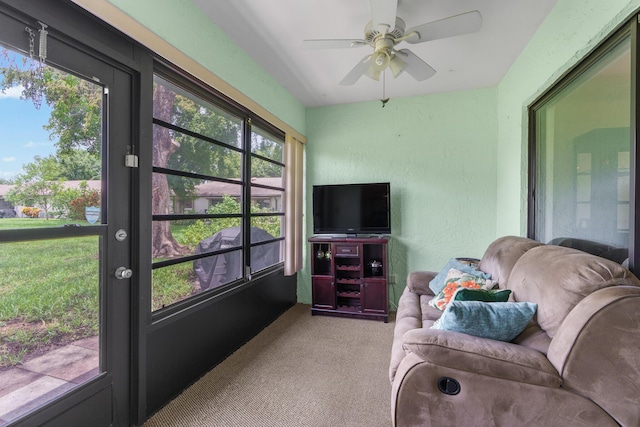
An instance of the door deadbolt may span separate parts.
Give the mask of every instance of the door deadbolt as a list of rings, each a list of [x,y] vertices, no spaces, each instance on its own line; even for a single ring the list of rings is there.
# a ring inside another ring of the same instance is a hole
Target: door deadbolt
[[[115,272],[115,277],[120,280],[125,279],[131,278],[133,274],[132,270],[124,267],[119,267]]]
[[[128,236],[126,230],[122,229],[120,229],[116,231],[115,235],[115,239],[121,242],[125,240]]]

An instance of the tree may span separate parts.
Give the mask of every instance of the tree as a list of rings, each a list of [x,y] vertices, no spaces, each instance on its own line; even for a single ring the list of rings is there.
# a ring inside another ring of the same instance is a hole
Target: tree
[[[44,211],[46,219],[49,219],[49,212],[57,195],[63,190],[62,184],[55,179],[57,171],[55,159],[52,157],[41,158],[37,155],[32,162],[23,166],[23,173],[16,177],[16,186],[9,191],[6,195],[6,199],[14,205],[37,205]]]
[[[85,150],[79,149],[72,149],[66,152],[57,154],[56,159],[58,166],[58,179],[67,180],[100,180],[102,167],[101,160],[98,155],[92,154]]]
[[[169,221],[152,221],[152,257],[157,258],[169,258],[182,254],[184,248],[173,238]],[[162,126],[153,126],[153,166],[167,167],[169,158],[179,147],[179,143],[172,138],[169,129]],[[169,214],[170,204],[170,195],[167,175],[155,172],[152,177],[152,213],[157,214]],[[153,93],[153,103],[154,117],[170,123],[176,94],[162,84],[156,84]]]
[[[255,132],[251,134],[252,146],[252,152],[266,158],[278,161],[282,161],[282,144]],[[281,177],[284,169],[279,165],[261,160],[256,162],[252,163],[251,173],[252,177]]]
[[[14,87],[23,87],[21,99],[32,101],[36,109],[41,107],[43,100],[52,108],[51,116],[44,128],[50,132],[50,139],[58,138],[56,145],[59,152],[68,152],[74,149],[82,148],[100,158],[102,135],[102,89],[99,85],[51,67],[43,65],[36,61],[12,53],[6,49],[2,49],[2,55],[8,63],[7,67],[0,68],[3,79],[0,83],[2,91]]]
[[[159,125],[155,125],[153,133],[154,146],[153,161],[154,166],[220,177],[240,179],[241,175],[241,157],[237,152]],[[154,117],[170,124],[222,141],[231,143],[237,139],[241,128],[239,123],[230,120],[214,107],[185,94],[177,94],[170,86],[157,81],[154,86],[153,102],[154,108]],[[179,197],[192,197],[195,193],[195,186],[203,181],[198,179],[155,173],[152,180],[153,188],[153,212],[157,214],[170,214],[170,198],[172,194]],[[173,237],[168,221],[155,221],[152,226],[153,244],[153,258],[166,258],[180,255],[186,250]]]

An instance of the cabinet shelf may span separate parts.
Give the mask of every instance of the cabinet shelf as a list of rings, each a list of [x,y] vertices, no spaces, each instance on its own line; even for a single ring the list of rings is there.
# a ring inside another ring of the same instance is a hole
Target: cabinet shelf
[[[336,283],[343,284],[350,284],[354,285],[360,284],[360,278],[356,278],[352,279],[348,278],[337,278],[336,281]]]
[[[360,265],[336,265],[336,270],[341,271],[359,271],[360,269]]]
[[[387,252],[388,238],[369,237],[343,238],[317,236],[309,239],[312,254],[317,256],[310,257],[312,276],[312,314],[348,317],[359,317],[368,319],[388,321],[387,262]],[[322,258],[317,255],[321,253],[332,253],[333,259]]]
[[[338,297],[349,298],[360,298],[360,292],[352,291],[344,291],[342,292],[338,291],[337,294]]]

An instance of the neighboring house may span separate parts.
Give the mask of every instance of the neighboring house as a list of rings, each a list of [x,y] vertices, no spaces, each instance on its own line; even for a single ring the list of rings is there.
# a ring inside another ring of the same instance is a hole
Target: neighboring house
[[[238,201],[243,187],[239,184],[233,184],[222,182],[211,181],[195,186],[195,197],[181,197],[172,195],[172,201],[173,213],[205,213],[209,207],[214,205],[221,201],[225,195],[232,196]],[[282,211],[283,197],[282,191],[259,187],[252,187],[252,202],[256,203],[262,208],[269,208],[273,211]],[[283,178],[279,177],[267,178],[252,178],[251,183],[273,187],[283,187]]]
[[[241,192],[241,185],[214,181],[196,185],[194,197],[180,197],[172,194],[172,201],[173,213],[204,213],[209,207],[222,201],[224,195],[229,195],[238,200]],[[256,203],[262,208],[269,208],[274,211],[282,211],[283,197],[282,191],[259,187],[252,187],[252,202]],[[9,202],[5,200],[5,195],[16,185],[0,185],[0,210],[13,209],[18,217],[24,217],[20,210],[25,206],[14,206]],[[283,177],[273,178],[252,178],[252,184],[263,185],[273,187],[283,187]],[[101,191],[101,180],[87,180],[87,184],[90,189]],[[62,182],[64,187],[78,189],[83,181],[76,180]]]

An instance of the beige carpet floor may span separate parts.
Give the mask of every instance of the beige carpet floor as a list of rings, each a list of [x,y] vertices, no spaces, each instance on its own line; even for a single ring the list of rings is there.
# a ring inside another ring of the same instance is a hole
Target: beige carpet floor
[[[142,427],[197,426],[244,427],[248,426],[291,427],[334,427],[391,426],[390,403],[391,387],[388,378],[388,368],[394,323],[358,319],[311,316],[310,306],[298,304],[286,312],[258,335],[173,400],[146,422]]]

